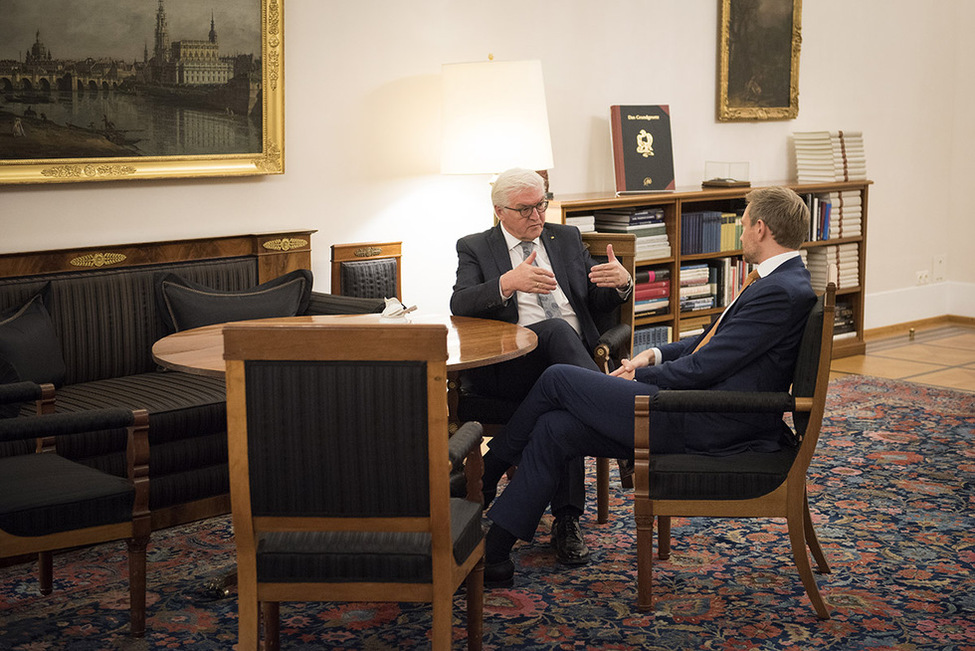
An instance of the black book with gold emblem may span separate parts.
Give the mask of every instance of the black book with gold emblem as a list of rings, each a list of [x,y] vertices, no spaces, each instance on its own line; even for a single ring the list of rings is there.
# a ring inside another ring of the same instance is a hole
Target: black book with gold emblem
[[[613,105],[611,109],[611,130],[617,194],[674,190],[675,186],[669,105],[651,105],[635,106]]]

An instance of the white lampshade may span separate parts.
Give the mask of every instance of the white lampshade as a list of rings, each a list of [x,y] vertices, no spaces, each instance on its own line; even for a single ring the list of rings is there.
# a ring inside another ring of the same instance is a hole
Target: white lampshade
[[[547,170],[554,166],[543,80],[540,60],[529,61],[446,64],[442,66],[443,92],[441,172],[445,174],[496,174],[513,167],[521,167],[534,170]]]

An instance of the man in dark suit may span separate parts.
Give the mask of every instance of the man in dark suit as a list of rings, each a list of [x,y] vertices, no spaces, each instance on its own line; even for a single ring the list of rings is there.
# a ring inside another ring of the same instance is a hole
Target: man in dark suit
[[[491,452],[501,459],[521,458],[517,474],[487,514],[493,523],[486,537],[486,585],[512,585],[513,568],[509,553],[516,539],[530,540],[556,482],[557,470],[569,459],[582,456],[633,457],[634,397],[654,394],[660,389],[701,389],[747,391],[788,391],[804,324],[815,299],[809,276],[797,252],[807,233],[809,213],[803,201],[791,190],[776,187],[754,190],[748,194],[741,238],[744,260],[756,266],[756,280],[744,288],[721,316],[700,336],[648,350],[626,361],[610,376],[566,366],[548,368],[508,423],[504,435]],[[747,450],[774,451],[793,444],[790,431],[778,414],[711,414],[651,413],[651,451],[657,453],[697,453],[705,455],[725,455]]]
[[[599,333],[592,312],[610,312],[626,300],[632,290],[632,279],[607,246],[607,263],[596,264],[584,246],[576,227],[544,222],[547,205],[543,179],[532,170],[514,169],[503,172],[493,184],[492,199],[499,224],[491,229],[461,238],[457,243],[458,269],[450,305],[453,315],[493,319],[522,324],[538,334],[538,347],[526,356],[511,361],[468,371],[463,379],[481,394],[521,401],[545,369],[554,364],[564,364],[599,372],[592,355]],[[578,523],[585,504],[584,464],[581,456],[563,464],[558,490],[550,497],[554,516],[553,541],[559,562],[570,565],[586,564],[590,557]],[[517,464],[517,457],[506,457],[503,461],[489,452],[485,457],[486,503],[493,499],[498,481],[509,466]]]

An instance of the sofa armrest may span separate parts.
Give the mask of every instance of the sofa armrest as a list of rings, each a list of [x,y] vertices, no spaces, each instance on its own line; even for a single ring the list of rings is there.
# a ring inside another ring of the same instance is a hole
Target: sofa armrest
[[[381,313],[385,307],[385,301],[381,298],[360,298],[312,291],[305,315],[352,314]]]

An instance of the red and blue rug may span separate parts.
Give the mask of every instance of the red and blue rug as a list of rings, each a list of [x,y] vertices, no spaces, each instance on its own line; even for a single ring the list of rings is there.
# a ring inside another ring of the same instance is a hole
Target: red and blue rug
[[[484,648],[489,649],[788,649],[975,651],[975,395],[874,378],[854,376],[833,381],[820,445],[809,474],[810,507],[832,574],[816,576],[833,618],[817,620],[795,571],[783,520],[674,520],[672,559],[655,563],[655,613],[635,610],[635,539],[630,494],[611,481],[611,522],[600,526],[590,512],[583,523],[594,561],[582,569],[557,566],[547,538],[548,518],[533,544],[516,546],[516,588],[485,593]],[[125,544],[105,545],[55,556],[55,592],[45,598],[38,593],[35,568],[24,565],[0,569],[0,649],[30,650],[175,649],[232,649],[236,642],[236,596],[212,600],[203,588],[207,580],[235,569],[229,516],[155,533],[150,544],[148,575],[148,630],[145,640],[128,639]],[[425,649],[432,614],[425,604],[281,604],[282,649]],[[463,595],[455,598],[455,648],[465,647]]]

